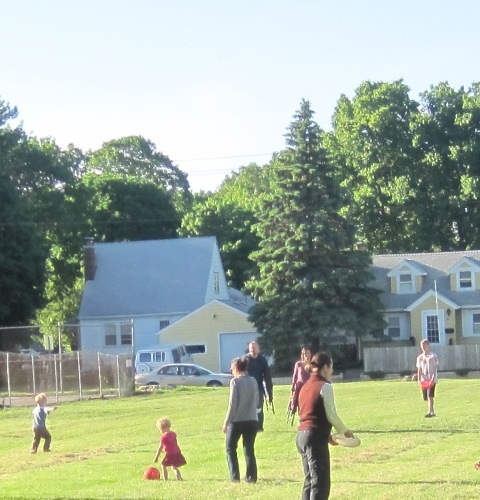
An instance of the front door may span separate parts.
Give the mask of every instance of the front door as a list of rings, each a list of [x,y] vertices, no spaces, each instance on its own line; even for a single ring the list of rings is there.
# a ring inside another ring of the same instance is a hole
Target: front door
[[[445,345],[445,335],[444,318],[444,314],[443,310],[432,310],[428,311],[422,311],[422,338],[428,339],[431,344]]]

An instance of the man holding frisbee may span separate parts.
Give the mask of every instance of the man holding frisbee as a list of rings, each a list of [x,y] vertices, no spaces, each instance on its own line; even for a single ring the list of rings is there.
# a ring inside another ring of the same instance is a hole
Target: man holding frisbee
[[[421,386],[424,401],[427,401],[428,411],[425,417],[428,418],[435,417],[434,406],[435,387],[437,382],[439,362],[436,354],[430,351],[430,344],[428,339],[424,339],[420,342],[420,346],[423,352],[416,358],[417,376],[417,381],[420,388]]]

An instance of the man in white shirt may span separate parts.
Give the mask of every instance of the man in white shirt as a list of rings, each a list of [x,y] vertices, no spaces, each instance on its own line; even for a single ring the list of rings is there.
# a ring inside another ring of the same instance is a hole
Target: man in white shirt
[[[427,401],[428,411],[425,417],[428,418],[435,417],[434,406],[435,389],[438,378],[438,371],[439,363],[437,355],[430,351],[430,344],[427,339],[423,339],[420,343],[420,346],[423,352],[416,358],[417,376],[417,381],[420,388],[421,386],[424,401]]]

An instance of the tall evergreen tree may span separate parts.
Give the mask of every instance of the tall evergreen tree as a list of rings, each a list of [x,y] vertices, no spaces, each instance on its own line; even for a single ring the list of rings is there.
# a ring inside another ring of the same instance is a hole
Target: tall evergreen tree
[[[361,335],[374,329],[382,324],[377,293],[367,285],[371,278],[369,271],[370,258],[368,254],[353,250],[355,239],[354,227],[339,214],[345,203],[343,194],[322,145],[322,131],[313,119],[313,112],[308,101],[303,100],[286,135],[287,148],[279,154],[273,167],[277,188],[264,202],[256,229],[261,240],[259,249],[250,256],[258,266],[258,276],[248,282],[247,287],[259,302],[251,309],[250,319],[262,334],[263,348],[268,352],[275,352],[276,365],[281,369],[289,366],[293,346],[305,341],[317,347],[331,344],[339,334],[346,331]]]

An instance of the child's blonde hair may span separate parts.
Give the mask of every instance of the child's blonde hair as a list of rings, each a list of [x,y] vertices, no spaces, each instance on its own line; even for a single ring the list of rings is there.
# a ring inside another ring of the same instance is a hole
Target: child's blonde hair
[[[46,402],[47,401],[47,397],[45,393],[40,393],[35,396],[35,403],[37,404],[41,404]]]
[[[171,425],[171,421],[167,418],[166,417],[162,417],[157,420],[157,424],[156,425],[158,429],[165,428],[170,429]]]

